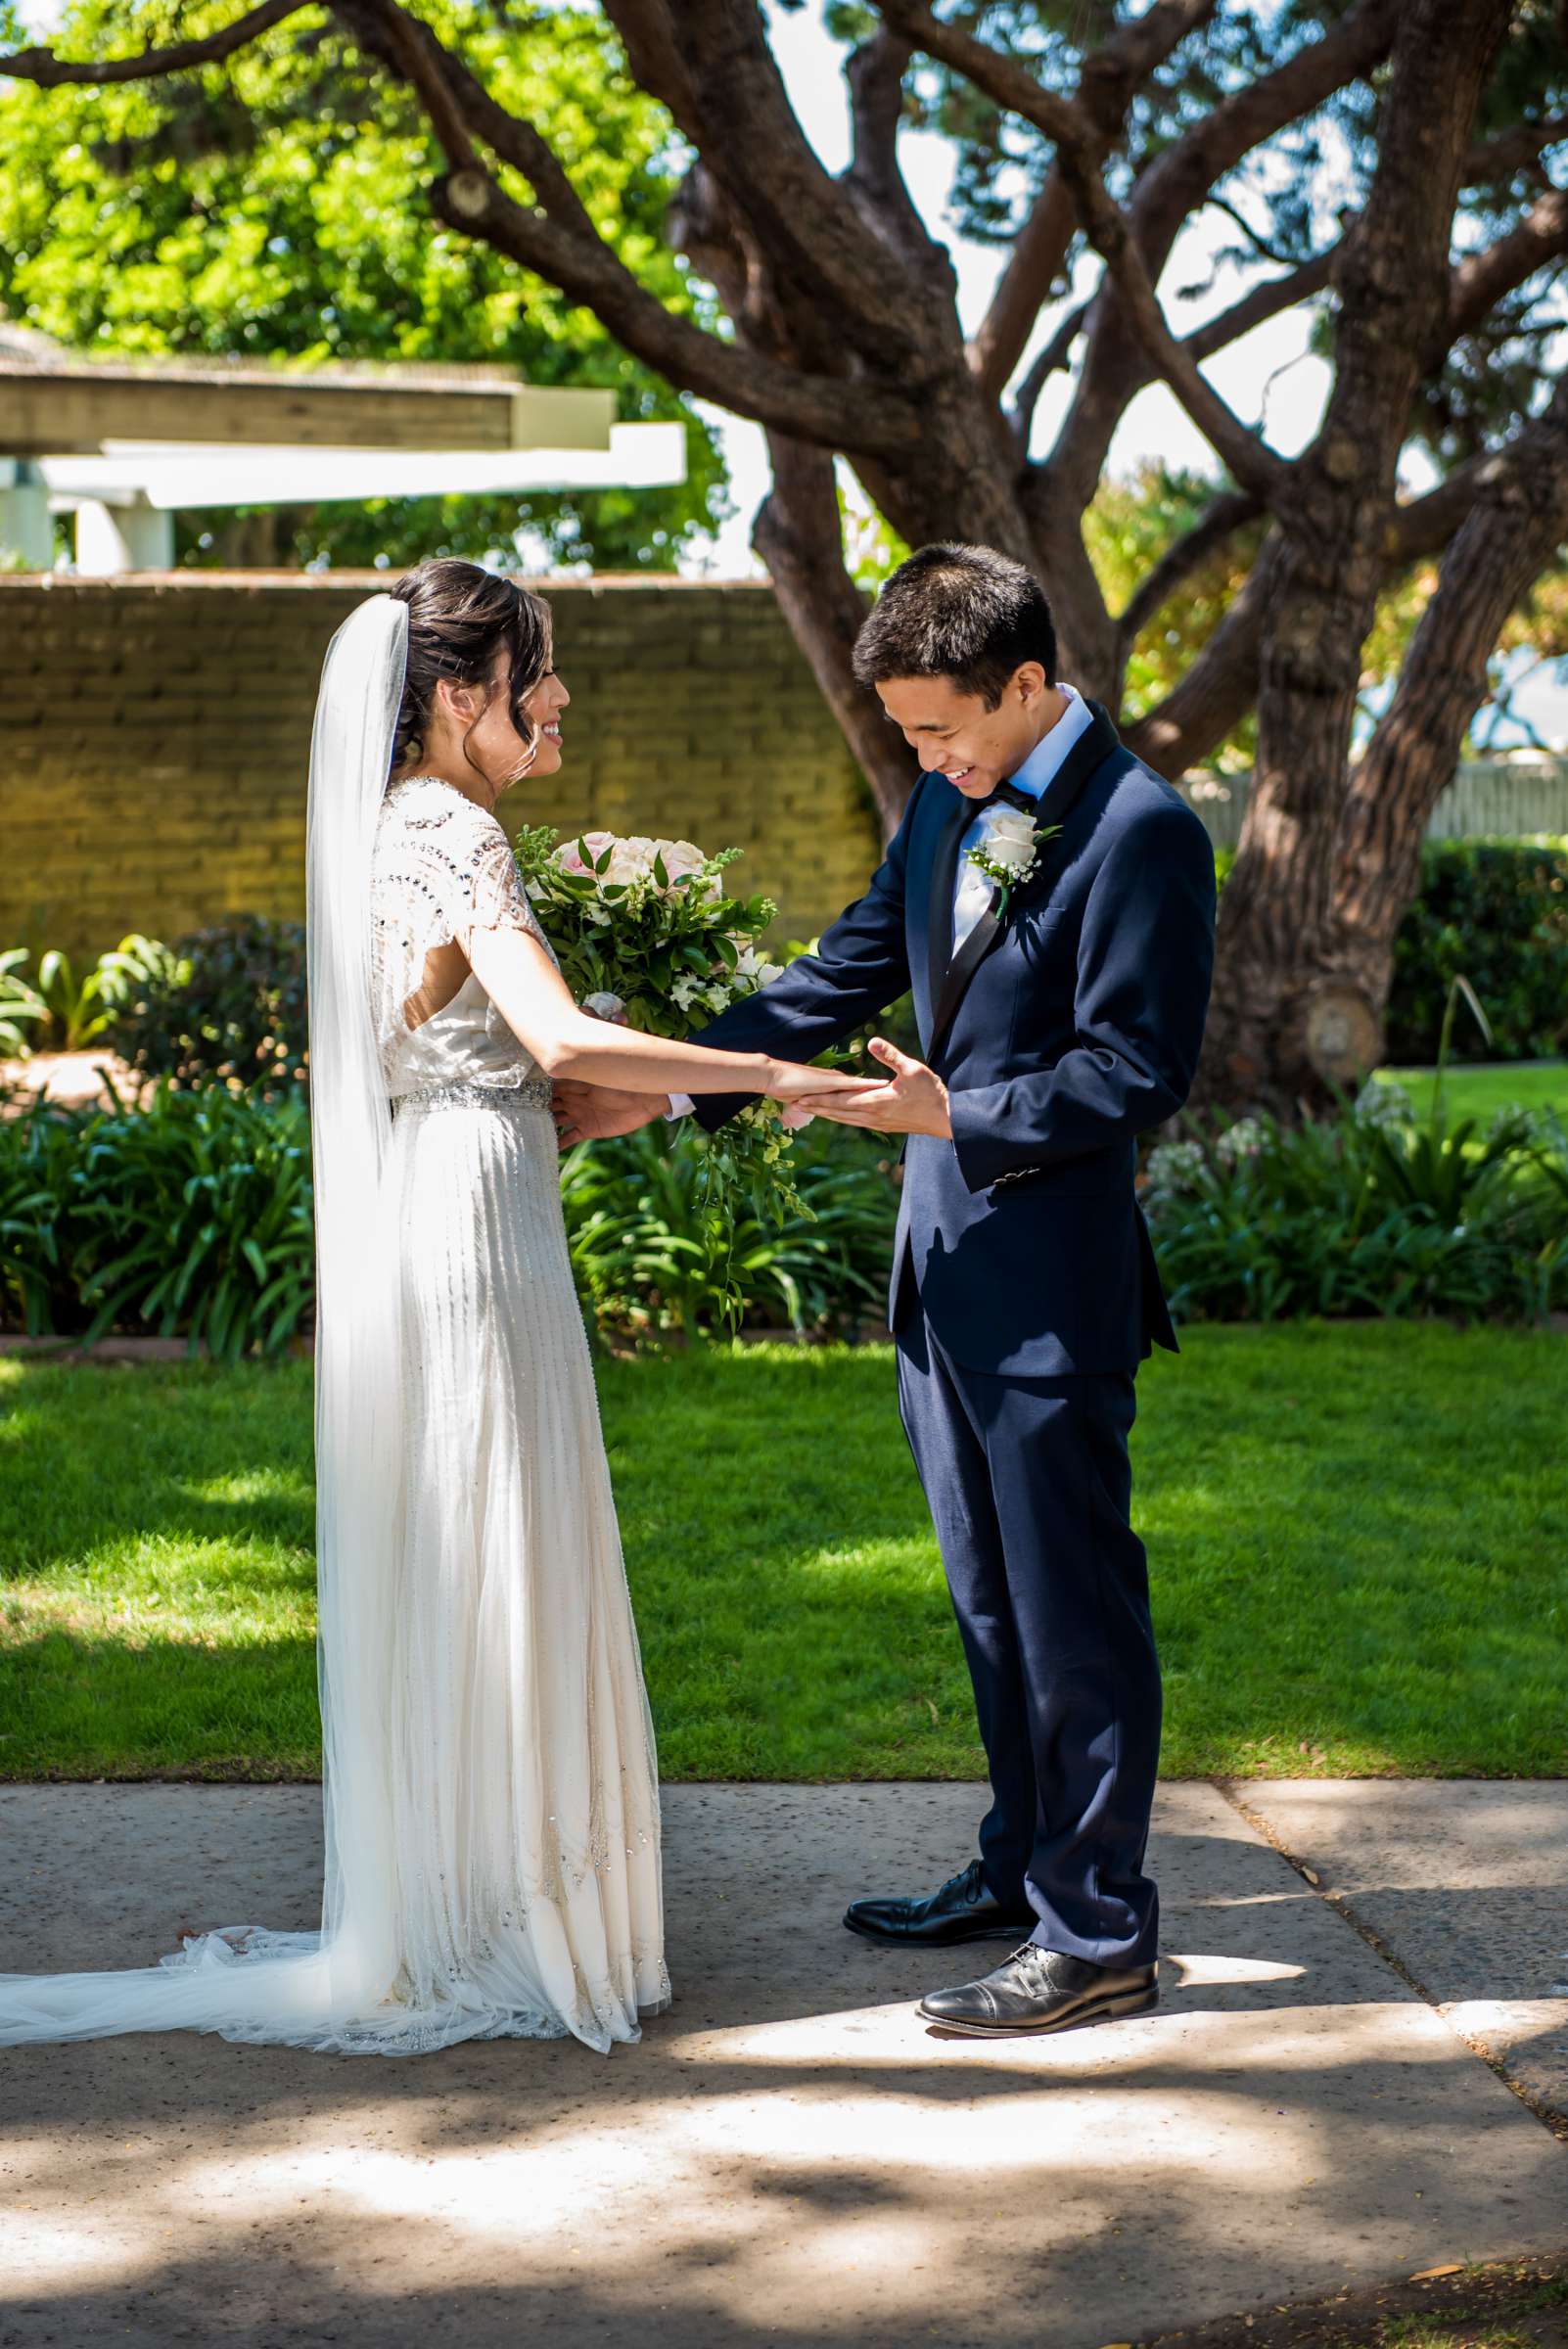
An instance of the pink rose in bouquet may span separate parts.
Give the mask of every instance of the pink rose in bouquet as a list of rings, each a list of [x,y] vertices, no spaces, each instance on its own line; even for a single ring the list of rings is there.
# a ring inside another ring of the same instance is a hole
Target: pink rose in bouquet
[[[579,875],[587,874],[591,869],[591,860],[596,860],[617,839],[610,831],[598,830],[562,843],[554,852],[554,862],[565,872]]]

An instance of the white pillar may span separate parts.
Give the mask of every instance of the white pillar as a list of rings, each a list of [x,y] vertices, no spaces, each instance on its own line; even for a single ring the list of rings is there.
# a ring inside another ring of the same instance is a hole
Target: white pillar
[[[0,562],[19,559],[27,571],[49,572],[54,566],[54,536],[48,489],[39,467],[24,460],[0,460]]]
[[[75,552],[77,574],[96,576],[134,571],[169,570],[173,567],[174,537],[172,513],[143,503],[108,505],[97,500],[83,500],[76,510]]]

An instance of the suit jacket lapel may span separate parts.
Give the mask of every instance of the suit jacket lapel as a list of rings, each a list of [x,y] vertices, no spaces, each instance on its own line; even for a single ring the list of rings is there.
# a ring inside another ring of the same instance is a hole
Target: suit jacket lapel
[[[952,832],[950,854],[946,833],[940,842],[933,876],[932,943],[945,942],[949,950],[945,976],[935,988],[932,1031],[926,1046],[928,1059],[940,1048],[974,973],[1002,935],[1004,924],[997,910],[1002,893],[998,888],[955,956],[950,953],[958,843],[969,824],[961,820]],[[1091,722],[1075,743],[1039,799],[1034,816],[1040,829],[1061,823],[1090,776],[1121,743],[1114,725],[1102,706],[1090,700]],[[946,889],[945,910],[939,928],[936,893],[945,873]],[[1015,889],[1011,900],[1033,893],[1042,877],[1038,873],[1021,893]],[[1046,844],[1041,863],[1050,864],[1051,844]],[[961,813],[972,821],[975,810],[967,806]]]
[[[974,806],[960,796],[957,807],[949,811],[936,837],[933,854],[927,928],[928,951],[928,990],[934,1009],[953,954],[954,902],[959,846],[974,817]]]

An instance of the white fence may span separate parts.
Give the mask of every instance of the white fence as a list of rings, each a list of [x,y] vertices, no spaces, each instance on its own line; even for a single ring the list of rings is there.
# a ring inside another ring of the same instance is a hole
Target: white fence
[[[1430,838],[1485,837],[1515,838],[1542,834],[1568,835],[1568,756],[1513,756],[1462,763],[1437,805],[1427,830]],[[1187,777],[1179,786],[1203,820],[1216,847],[1234,847],[1239,837],[1249,779],[1244,773],[1222,781],[1202,776]]]

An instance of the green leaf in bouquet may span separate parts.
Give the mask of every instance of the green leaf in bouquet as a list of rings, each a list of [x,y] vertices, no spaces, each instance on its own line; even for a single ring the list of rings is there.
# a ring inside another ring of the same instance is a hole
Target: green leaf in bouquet
[[[656,850],[653,867],[653,877],[657,887],[662,892],[668,890],[669,883],[669,877],[662,855],[662,851]]]

